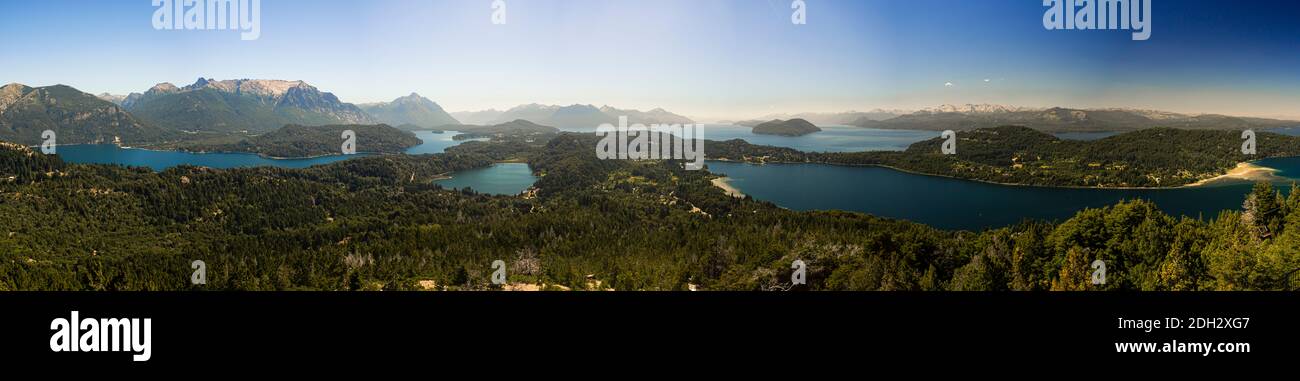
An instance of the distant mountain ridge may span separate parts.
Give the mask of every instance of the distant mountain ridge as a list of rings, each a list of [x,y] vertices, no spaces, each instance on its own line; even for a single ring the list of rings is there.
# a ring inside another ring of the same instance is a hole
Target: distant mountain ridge
[[[95,97],[113,103],[117,105],[122,106],[126,100],[128,96],[126,95],[117,95],[106,93],[101,93]]]
[[[518,120],[524,120],[543,125],[570,128],[585,128],[594,129],[601,124],[606,123],[616,124],[619,116],[627,116],[630,123],[653,124],[691,124],[696,123],[689,118],[660,108],[644,111],[633,109],[621,109],[606,105],[599,108],[589,104],[576,104],[567,106],[547,105],[533,103],[514,107],[505,111],[489,110],[451,113],[464,124],[483,125],[500,124]]]
[[[30,145],[43,143],[42,132],[48,130],[56,132],[56,144],[102,144],[119,142],[129,144],[166,139],[168,132],[140,121],[117,105],[65,85],[57,85],[35,88],[15,83],[0,87],[0,140]]]
[[[412,93],[407,96],[398,98],[390,102],[365,104],[359,105],[361,109],[380,122],[394,126],[411,125],[427,128],[433,128],[448,125],[461,124],[458,120],[436,103],[416,93]]]
[[[375,120],[355,105],[340,101],[334,94],[322,91],[302,81],[268,80],[230,80],[216,81],[200,77],[194,84],[181,88],[169,83],[160,83],[142,94],[130,94],[123,102],[124,107],[142,120],[164,128],[188,131],[208,131],[227,132],[247,130],[257,132],[273,130],[288,124],[318,125],[339,124],[374,124]]]
[[[696,122],[687,117],[670,112],[661,108],[657,108],[644,112],[633,109],[620,109],[608,106],[601,106],[600,111],[605,114],[617,118],[619,116],[628,116],[629,123],[654,124],[693,124]]]
[[[970,104],[956,105],[946,104],[938,106],[925,108],[917,111],[917,113],[961,113],[972,114],[995,113],[1003,113],[1029,111],[1040,111],[1044,108],[1036,108],[1013,106],[994,104]]]
[[[882,120],[875,120],[864,118],[853,121],[851,125],[871,128],[925,130],[968,130],[1009,125],[1023,126],[1047,132],[1073,132],[1128,131],[1159,127],[1167,127],[1185,129],[1222,129],[1226,130],[1296,126],[1300,122],[1259,118],[1229,116],[1212,114],[1192,115],[1153,110],[1111,108],[1099,109],[1076,109],[1059,107],[1045,108],[1036,108],[994,105],[968,105],[959,106],[949,105],[923,109],[913,113]]]
[[[463,124],[479,125],[488,124],[495,120],[498,120],[505,112],[500,110],[492,109],[486,109],[488,110],[474,111],[466,111],[452,112],[449,114]]]

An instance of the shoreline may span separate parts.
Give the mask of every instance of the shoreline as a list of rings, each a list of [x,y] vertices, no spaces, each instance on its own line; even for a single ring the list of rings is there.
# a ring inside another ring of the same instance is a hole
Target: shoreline
[[[1006,183],[914,171],[883,164],[861,164],[775,161],[767,162],[754,162],[730,159],[719,159],[715,158],[706,160],[730,163],[746,164],[760,166],[771,164],[815,164],[846,167],[875,167],[888,169],[909,174],[935,177],[1005,186],[1070,189],[1119,190],[1174,190],[1186,188],[1210,186],[1216,183],[1242,181],[1240,182],[1267,181],[1274,182],[1294,179],[1274,175],[1278,170],[1273,168],[1260,166],[1251,162],[1242,162],[1225,174],[1191,183],[1182,185],[1165,187],[1113,187],[1091,186],[1055,185],[1045,185]],[[1244,173],[1233,173],[1244,167],[1251,169]],[[1263,175],[1259,175],[1260,171],[1267,172]]]
[[[1248,182],[1265,181],[1274,182],[1287,179],[1275,174],[1281,170],[1273,168],[1261,166],[1250,162],[1241,162],[1235,167],[1224,174],[1212,178],[1200,180],[1194,183],[1185,185],[1182,187],[1201,187],[1212,184],[1222,182],[1232,182],[1243,181]]]
[[[208,151],[179,148],[172,149],[151,147],[149,146],[135,147],[109,143],[96,144],[88,143],[77,143],[75,144],[61,144],[56,146],[106,145],[112,145],[124,150],[136,150],[152,152],[173,153],[182,153],[198,155],[221,154],[229,154],[250,155],[270,160],[285,161],[307,160],[330,157],[363,156],[380,156],[406,154],[405,152],[357,152],[353,154],[332,153],[330,154],[320,154],[298,157],[287,157],[273,156],[262,153],[243,151],[234,151],[218,150]],[[30,148],[39,149],[39,146],[28,147]]]
[[[727,195],[736,198],[744,198],[745,196],[741,191],[730,184],[728,177],[719,177],[711,180],[712,185],[723,190]]]

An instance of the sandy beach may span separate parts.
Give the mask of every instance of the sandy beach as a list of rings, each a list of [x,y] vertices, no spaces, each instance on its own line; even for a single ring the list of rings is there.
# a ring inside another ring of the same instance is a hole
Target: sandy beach
[[[728,183],[726,177],[715,178],[710,182],[715,186],[725,191],[727,195],[734,197],[741,198],[746,196]]]
[[[1247,181],[1251,182],[1258,181],[1273,181],[1281,178],[1276,175],[1277,169],[1261,166],[1247,162],[1237,163],[1237,167],[1230,170],[1225,174],[1212,178],[1203,180],[1187,185],[1190,187],[1200,186],[1223,181]]]

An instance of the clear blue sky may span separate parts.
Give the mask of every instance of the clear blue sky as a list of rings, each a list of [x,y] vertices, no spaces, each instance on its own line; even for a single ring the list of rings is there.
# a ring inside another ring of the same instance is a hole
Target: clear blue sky
[[[739,118],[779,112],[865,110],[875,108],[917,108],[948,103],[999,103],[1029,106],[1136,107],[1176,111],[1300,117],[1300,1],[1155,0],[1153,33],[1149,41],[1133,41],[1127,31],[1048,31],[1041,26],[1045,7],[1037,0],[808,0],[808,25],[791,24],[791,0],[507,0],[507,25],[491,25],[491,0],[262,0],[261,39],[241,42],[237,31],[154,31],[150,1],[4,0],[0,4],[0,81],[40,86],[63,83],[87,92],[138,93],[159,82],[189,84],[199,77],[301,79],[353,103],[388,100],[417,91],[451,110],[504,109],[521,103],[592,104],[645,109],[659,107],[701,118]]]

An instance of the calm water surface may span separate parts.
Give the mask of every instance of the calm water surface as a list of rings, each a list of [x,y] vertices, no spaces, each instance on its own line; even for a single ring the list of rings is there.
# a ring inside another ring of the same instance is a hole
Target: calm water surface
[[[761,166],[741,163],[708,162],[711,171],[729,176],[731,184],[745,194],[794,210],[849,210],[887,217],[914,221],[945,229],[979,230],[1011,225],[1026,219],[1057,221],[1068,218],[1084,208],[1097,208],[1112,205],[1122,200],[1143,199],[1152,201],[1163,211],[1172,215],[1211,219],[1225,209],[1239,209],[1252,184],[1240,183],[1191,188],[1140,190],[1055,188],[1045,187],[1009,186],[907,173],[880,167],[856,167],[815,164],[770,164]],[[1300,158],[1259,160],[1257,164],[1279,169],[1282,176],[1300,177]],[[1289,184],[1279,184],[1285,192]]]
[[[190,165],[224,169],[242,167],[271,166],[289,168],[302,168],[344,160],[366,155],[339,155],[300,159],[272,159],[245,153],[196,153],[123,148],[113,145],[70,145],[57,147],[57,153],[65,161],[75,163],[115,164],[151,168],[156,171],[180,165]],[[482,193],[513,195],[520,193],[536,181],[527,164],[497,164],[487,168],[454,173],[452,179],[439,181],[444,187],[459,188],[469,187]],[[422,144],[408,149],[407,154],[443,153],[445,149],[464,142],[451,139],[459,132],[449,131],[439,134],[429,131],[415,131],[416,136],[422,139]]]

